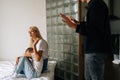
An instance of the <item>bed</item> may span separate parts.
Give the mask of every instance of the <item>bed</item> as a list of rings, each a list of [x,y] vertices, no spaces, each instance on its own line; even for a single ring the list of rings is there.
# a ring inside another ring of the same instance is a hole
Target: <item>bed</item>
[[[18,75],[20,76],[16,78],[12,77],[12,75],[14,67],[15,61],[0,61],[0,80],[28,80],[25,76],[21,74],[22,75]],[[44,73],[43,72],[39,78],[34,78],[29,80],[54,80],[54,72],[56,64],[56,61],[48,61],[48,71],[47,69]]]

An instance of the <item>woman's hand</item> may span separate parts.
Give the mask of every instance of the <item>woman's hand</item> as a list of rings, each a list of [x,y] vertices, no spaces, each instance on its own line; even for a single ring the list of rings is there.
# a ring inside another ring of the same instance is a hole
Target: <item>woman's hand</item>
[[[76,29],[77,25],[77,22],[79,21],[77,21],[73,18],[70,16],[65,16],[65,15],[61,13],[59,14],[62,19],[62,21],[70,27],[70,28],[75,29]]]
[[[36,46],[37,42],[38,44],[39,39],[39,38],[35,40],[33,44],[33,50],[34,54],[33,52],[35,60],[38,61],[40,60],[42,55],[42,51],[37,51]]]
[[[40,39],[36,39],[33,44],[33,47],[35,47],[39,40]]]

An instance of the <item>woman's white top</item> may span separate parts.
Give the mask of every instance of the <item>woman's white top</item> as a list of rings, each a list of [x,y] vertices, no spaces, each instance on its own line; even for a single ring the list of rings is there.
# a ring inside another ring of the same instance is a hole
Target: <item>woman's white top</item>
[[[48,46],[45,40],[41,39],[40,39],[36,45],[36,50],[38,51],[42,50],[40,51],[43,51],[42,56],[40,60],[41,61],[35,61],[34,59],[34,55],[32,53],[33,57],[33,66],[37,73],[37,77],[39,77],[41,74],[42,69],[43,65],[43,59],[49,58],[48,57]]]
[[[48,54],[48,45],[46,41],[42,39],[40,40],[39,40],[38,44],[42,44],[40,45],[36,45],[36,48],[38,48],[38,50],[42,50],[43,51],[42,55],[43,59],[47,59],[49,57]]]

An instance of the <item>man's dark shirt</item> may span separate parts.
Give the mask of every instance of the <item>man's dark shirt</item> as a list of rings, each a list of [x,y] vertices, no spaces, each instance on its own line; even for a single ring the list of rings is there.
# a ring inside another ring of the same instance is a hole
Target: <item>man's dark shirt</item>
[[[77,32],[84,36],[85,37],[84,50],[85,53],[111,53],[112,51],[111,36],[111,32],[109,22],[109,18],[107,5],[105,4],[103,0],[90,0],[90,2],[88,4],[86,19],[87,19],[86,22],[80,22],[80,25],[77,25],[76,32]]]

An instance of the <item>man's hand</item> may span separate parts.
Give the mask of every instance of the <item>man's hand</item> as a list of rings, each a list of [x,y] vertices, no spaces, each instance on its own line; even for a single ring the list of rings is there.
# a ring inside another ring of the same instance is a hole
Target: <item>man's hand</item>
[[[65,16],[64,14],[60,13],[59,16],[63,19],[61,20],[71,28],[74,29],[76,29],[77,23],[77,21],[73,18],[70,16]]]

